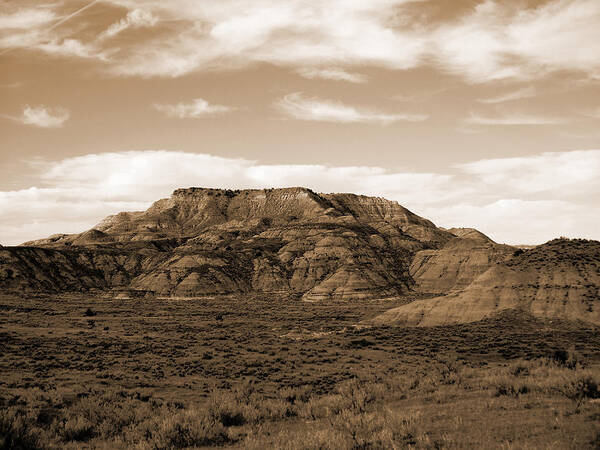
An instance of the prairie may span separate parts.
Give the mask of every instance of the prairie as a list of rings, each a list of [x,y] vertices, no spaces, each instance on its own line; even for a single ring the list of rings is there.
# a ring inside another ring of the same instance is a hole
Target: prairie
[[[537,318],[515,310],[476,323],[425,328],[359,325],[384,311],[415,299],[411,297],[383,300],[307,302],[284,298],[117,299],[80,295],[38,296],[0,296],[0,448],[200,448],[204,447],[341,449],[352,448],[594,448],[600,447],[600,330],[595,325]]]

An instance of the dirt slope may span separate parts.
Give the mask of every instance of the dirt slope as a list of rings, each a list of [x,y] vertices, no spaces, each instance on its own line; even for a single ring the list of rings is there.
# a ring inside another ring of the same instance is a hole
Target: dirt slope
[[[462,291],[426,300],[422,300],[390,310],[372,320],[374,324],[384,325],[429,326],[473,322],[492,316],[503,310],[516,309],[527,311],[538,317],[579,320],[600,324],[600,242],[594,241],[557,239],[529,250],[519,250],[506,262],[497,264],[478,277]]]
[[[480,275],[499,262],[504,261],[514,253],[517,249],[510,246],[497,244],[474,229],[473,232],[466,233],[452,239],[440,248],[423,250],[416,253],[410,267],[410,274],[415,282],[415,289],[422,292],[431,293],[446,294],[456,290],[464,289]]]

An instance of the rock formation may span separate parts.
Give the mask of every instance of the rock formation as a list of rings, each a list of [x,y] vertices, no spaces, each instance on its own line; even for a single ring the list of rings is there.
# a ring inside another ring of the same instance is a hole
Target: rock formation
[[[423,250],[416,253],[410,267],[410,273],[416,284],[415,288],[421,292],[442,294],[465,288],[480,275],[497,263],[502,261],[514,253],[515,248],[505,245],[498,244],[476,230],[456,233],[451,230],[447,230],[458,236],[451,239],[440,248]]]
[[[176,190],[170,198],[157,201],[145,212],[122,213],[106,218],[91,230],[75,235],[59,235],[0,250],[0,288],[16,290],[46,290],[129,289],[147,291],[166,296],[193,296],[250,293],[273,293],[301,297],[307,300],[383,297],[400,295],[412,289],[414,284],[408,270],[414,253],[429,248],[439,248],[456,237],[392,201],[350,194],[317,194],[308,189],[298,188],[237,191],[192,188]]]
[[[176,190],[170,198],[157,201],[146,211],[121,213],[106,218],[89,231],[73,235],[59,234],[18,246],[0,248],[0,290],[20,293],[100,290],[126,298],[148,295],[187,297],[211,295],[274,295],[278,298],[292,297],[312,301],[336,299],[383,298],[403,295],[412,291],[437,295],[431,299],[417,301],[389,311],[374,319],[373,323],[387,325],[429,326],[481,320],[507,309],[521,309],[542,317],[556,317],[600,323],[598,292],[600,285],[600,242],[560,239],[526,250],[496,243],[479,231],[468,228],[441,229],[391,200],[348,194],[318,194],[303,188],[230,191],[214,189],[190,188]]]
[[[375,318],[372,322],[381,325],[430,326],[478,321],[508,309],[525,310],[538,317],[585,321],[600,324],[600,241],[557,239],[529,250],[518,250],[506,261],[493,266],[478,277],[463,290],[444,296],[418,301],[390,310]]]

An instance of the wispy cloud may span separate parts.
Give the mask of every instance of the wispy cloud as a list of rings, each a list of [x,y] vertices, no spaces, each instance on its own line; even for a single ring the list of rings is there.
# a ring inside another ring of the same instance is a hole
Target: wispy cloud
[[[582,112],[583,115],[593,118],[597,118],[600,119],[600,105],[599,107],[590,109],[587,110]]]
[[[560,70],[575,71],[591,74],[600,71],[600,46],[590,44],[600,41],[600,29],[597,25],[600,18],[600,3],[595,0],[558,0],[550,1],[535,8],[517,8],[509,2],[486,0],[475,7],[472,13],[459,18],[458,22],[442,24],[434,33],[433,38],[436,59],[443,68],[464,76],[475,82],[480,82],[506,78],[529,79],[540,78],[551,72]]]
[[[198,98],[189,103],[185,103],[181,102],[176,104],[155,104],[154,108],[164,113],[169,117],[184,119],[189,118],[195,119],[223,114],[234,110],[237,108],[215,104],[211,104],[202,98]]]
[[[14,83],[0,84],[0,88],[11,89],[17,88],[23,85],[23,83],[21,82],[12,82]]]
[[[535,115],[522,114],[518,113],[490,116],[471,113],[472,114],[463,121],[466,123],[472,125],[552,125],[563,124],[569,121],[566,118]]]
[[[0,191],[0,221],[2,225],[1,244],[13,244],[59,232],[77,232],[91,227],[107,215],[126,210],[146,209],[153,201],[167,196],[177,187],[199,186],[237,189],[250,188],[305,186],[320,192],[348,192],[385,197],[394,200],[441,226],[474,226],[499,241],[513,243],[539,243],[560,235],[600,239],[598,227],[599,198],[597,194],[600,190],[600,150],[584,151],[545,153],[521,157],[474,161],[456,166],[451,173],[437,173],[406,170],[388,170],[381,167],[308,165],[266,165],[245,159],[233,159],[201,154],[171,151],[139,151],[93,154],[55,161],[38,161],[35,165],[39,187],[13,191]]]
[[[428,22],[427,8],[431,8],[430,2],[415,0],[372,0],[365,2],[335,0],[291,1],[260,0],[253,2],[234,0],[206,2],[139,0],[105,0],[89,3],[70,14],[64,10],[64,2],[51,2],[39,9],[11,6],[0,22],[0,47],[52,51],[54,46],[44,47],[40,45],[49,42],[59,45],[66,39],[77,40],[90,51],[66,53],[62,56],[105,55],[112,73],[120,75],[159,76],[181,76],[195,71],[240,68],[262,62],[290,68],[311,77],[360,82],[360,75],[352,72],[355,67],[374,67],[397,70],[428,66],[456,74],[471,82],[477,83],[509,78],[520,80],[540,79],[554,72],[572,71],[594,78],[600,77],[600,32],[600,3],[596,0],[550,0],[534,8],[518,7],[512,2],[486,0],[459,16],[442,21]],[[58,25],[68,20],[79,23],[77,29],[88,31],[97,24],[85,20],[84,12],[96,4],[127,9],[127,16],[107,28],[102,37],[115,36],[131,27],[154,26],[156,33],[149,33],[116,43],[109,39],[100,39],[101,45],[87,33],[75,37]]]
[[[189,25],[164,39],[137,43],[127,51],[128,58],[117,62],[116,71],[123,74],[160,75],[180,75],[217,64],[229,67],[264,62],[295,68],[310,67],[336,67],[346,71],[351,67],[372,66],[398,70],[417,67],[432,62],[441,69],[458,74],[474,82],[508,78],[531,79],[542,77],[551,72],[564,70],[595,74],[600,73],[600,48],[592,43],[600,41],[600,4],[595,0],[552,0],[536,8],[517,8],[510,3],[487,0],[456,19],[444,22],[428,23],[414,14],[415,9],[431,7],[426,1],[410,10],[404,7],[412,0],[374,0],[367,2],[346,2],[338,0],[276,2],[265,0],[248,4],[232,0],[221,0],[218,7],[205,3],[170,2],[163,4],[152,2],[142,3],[129,0],[112,0],[117,4],[133,9],[143,5],[156,15],[188,21]],[[187,64],[181,65],[187,55]]]
[[[444,88],[431,89],[431,90],[397,94],[390,97],[392,98],[390,99],[402,102],[415,103],[420,103],[425,102],[431,99],[437,95],[448,90],[448,87],[442,87]]]
[[[8,52],[19,49],[40,52],[59,57],[93,58],[104,62],[108,61],[108,56],[116,51],[115,49],[102,49],[97,41],[93,40],[85,42],[69,35],[71,29],[62,30],[62,25],[78,16],[99,2],[99,0],[95,0],[74,11],[70,11],[65,14],[60,9],[62,3],[48,3],[36,9],[25,7],[21,8],[13,6],[8,6],[9,13],[5,16],[0,18],[0,56]]]
[[[101,0],[94,0],[74,11],[61,18],[50,27],[49,31],[57,27],[79,15],[96,4]]]
[[[537,91],[534,87],[530,86],[524,88],[513,91],[507,92],[493,97],[483,98],[478,100],[479,102],[489,104],[494,104],[534,97],[537,95]]]
[[[113,24],[100,35],[100,39],[111,38],[130,28],[151,27],[156,25],[159,19],[150,12],[139,9],[135,9],[128,12],[126,16]]]
[[[44,128],[55,128],[62,127],[65,122],[69,119],[70,115],[69,111],[61,107],[48,107],[44,105],[30,106],[26,104],[20,117],[10,117],[14,120],[18,121],[23,124]]]
[[[589,193],[600,192],[600,150],[586,150],[588,151],[550,152],[535,155],[507,158],[487,159],[456,165],[462,172],[476,177],[483,183],[502,187],[513,195],[545,192],[552,192],[552,198],[563,198]]]
[[[362,74],[349,72],[339,68],[329,68],[325,69],[319,68],[309,67],[307,68],[302,68],[298,69],[297,73],[305,78],[314,79],[318,78],[337,81],[345,81],[353,83],[367,83],[368,77]]]
[[[386,125],[400,121],[404,121],[417,122],[426,120],[429,116],[417,114],[395,114],[382,112],[378,110],[369,108],[360,108],[343,104],[337,101],[320,99],[315,97],[306,97],[301,93],[298,92],[287,95],[275,103],[275,107],[286,115],[300,120],[345,123],[375,123]]]
[[[0,15],[0,30],[8,30],[29,29],[48,24],[55,20],[56,17],[52,10],[45,8],[33,8],[25,7],[12,12]]]

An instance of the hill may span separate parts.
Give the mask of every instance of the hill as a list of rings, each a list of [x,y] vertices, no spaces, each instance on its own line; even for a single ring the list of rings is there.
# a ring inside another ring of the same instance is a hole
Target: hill
[[[503,261],[513,254],[516,249],[507,245],[498,244],[476,230],[469,229],[468,233],[459,233],[439,248],[419,251],[415,254],[410,267],[410,274],[415,282],[415,289],[422,292],[431,293],[447,293],[465,288],[480,275],[499,262]]]
[[[493,266],[477,278],[463,290],[435,298],[417,301],[388,311],[376,317],[372,322],[381,325],[429,326],[471,322],[491,317],[504,310],[515,309],[524,311],[541,318],[556,318],[600,323],[600,241],[557,239],[529,250],[518,250],[507,260]]]
[[[75,235],[57,235],[0,250],[0,287],[11,290],[74,291],[124,289],[139,290],[169,296],[223,295],[245,293],[274,293],[295,296],[310,300],[397,296],[412,290],[414,283],[408,271],[414,253],[429,248],[439,248],[455,237],[396,203],[385,199],[348,194],[318,194],[308,189],[298,188],[235,191],[199,188],[177,189],[170,198],[159,200],[144,212],[125,212],[106,218],[91,230]]]

